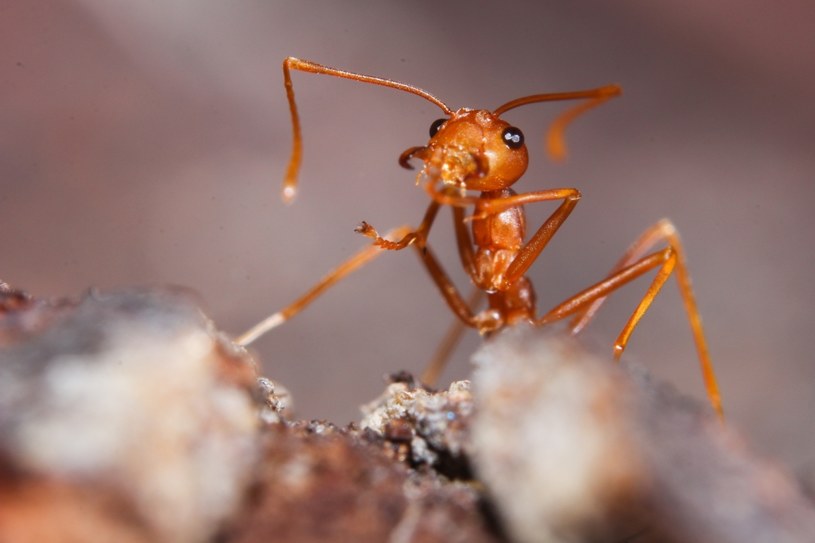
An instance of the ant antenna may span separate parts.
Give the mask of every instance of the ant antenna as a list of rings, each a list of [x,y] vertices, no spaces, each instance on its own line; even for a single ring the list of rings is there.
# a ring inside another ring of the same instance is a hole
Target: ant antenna
[[[565,129],[576,117],[614,97],[621,95],[622,90],[619,85],[613,84],[598,88],[580,91],[539,94],[518,98],[502,105],[495,109],[493,113],[499,116],[509,110],[532,103],[567,100],[586,99],[587,102],[579,104],[560,115],[550,126],[547,136],[547,149],[551,158],[555,160],[563,160],[567,155],[564,137]]]
[[[442,109],[446,115],[453,115],[452,110],[439,99],[427,92],[417,87],[382,78],[364,75],[328,67],[311,61],[303,60],[288,56],[283,62],[284,81],[291,114],[293,137],[293,147],[283,186],[282,196],[284,203],[291,203],[296,195],[298,175],[302,157],[302,137],[298,113],[290,73],[291,69],[349,79],[365,83],[369,83],[404,91],[422,97]]]

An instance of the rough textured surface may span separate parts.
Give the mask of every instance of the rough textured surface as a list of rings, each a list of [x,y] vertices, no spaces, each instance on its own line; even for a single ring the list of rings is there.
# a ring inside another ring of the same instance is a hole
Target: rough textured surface
[[[4,474],[0,480],[0,540],[4,543],[85,543],[95,541],[114,541],[124,543],[148,543],[161,540],[148,527],[146,521],[135,512],[132,504],[99,485],[60,481],[50,478],[37,478],[30,474],[16,479]]]
[[[471,427],[476,471],[488,488],[512,538],[520,542],[571,541],[614,541],[637,535],[637,541],[738,542],[811,541],[815,530],[815,513],[810,502],[778,468],[753,456],[737,436],[705,409],[650,380],[641,369],[621,367],[586,353],[572,340],[517,326],[486,344],[475,357],[474,392],[477,414]]]
[[[96,540],[131,542],[284,541],[502,542],[477,484],[451,480],[436,469],[444,467],[450,473],[467,473],[464,446],[472,402],[466,382],[436,394],[420,388],[405,374],[381,399],[382,434],[372,429],[338,428],[327,422],[291,422],[292,400],[281,384],[255,375],[253,361],[244,350],[225,340],[190,300],[188,293],[164,290],[130,290],[112,294],[91,293],[80,300],[38,300],[2,284],[0,292],[0,542],[78,542]]]
[[[255,396],[254,371],[251,359],[220,339],[208,321],[185,297],[166,291],[128,291],[114,294],[90,294],[77,303],[32,301],[4,315],[7,342],[0,354],[0,475],[5,480],[0,498],[0,518],[10,519],[16,507],[61,517],[73,510],[90,510],[89,517],[107,518],[107,529],[120,524],[127,534],[134,520],[152,541],[197,542],[215,530],[239,505],[258,450],[259,422]],[[0,541],[38,541],[50,527],[68,540],[82,536],[63,532],[65,526],[44,515],[37,535],[24,540],[3,534],[9,524],[0,523]],[[97,509],[98,504],[119,513],[121,523]]]
[[[57,318],[65,311],[70,311],[75,304],[68,300],[60,300],[50,301],[33,298],[25,292],[11,287],[0,279],[0,347],[12,343],[21,341],[45,328],[53,320]]]
[[[255,375],[253,359],[218,333],[185,293],[167,290],[130,290],[109,294],[91,293],[78,301],[39,301],[0,283],[0,543],[112,541],[124,542],[225,543],[346,541],[429,542],[612,542],[625,540],[671,542],[809,542],[815,529],[813,506],[781,471],[751,455],[743,443],[704,409],[649,379],[644,372],[591,356],[570,340],[518,326],[493,337],[478,351],[473,383],[455,382],[446,390],[430,391],[406,374],[395,374],[381,397],[365,405],[363,423],[340,428],[329,422],[294,420],[290,396],[279,383]]]
[[[393,458],[386,443],[368,433],[349,429],[341,430],[325,423],[310,423],[278,428],[270,432],[268,445],[251,504],[237,523],[228,540],[240,543],[252,543],[272,540],[292,542],[347,541],[390,541],[395,543],[420,542],[485,542],[502,541],[492,531],[482,512],[480,492],[468,484],[452,483],[429,470],[417,472]]]
[[[473,400],[468,381],[453,382],[447,390],[435,392],[424,388],[409,375],[399,374],[394,377],[382,396],[361,408],[364,415],[360,426],[375,433],[398,446],[399,457],[415,466],[426,466],[452,477],[469,477],[469,426],[473,408]]]
[[[630,398],[622,373],[609,373],[607,360],[602,364],[569,343],[558,343],[556,336],[541,340],[532,333],[518,328],[495,338],[481,349],[475,358],[478,368],[473,378],[479,411],[472,428],[476,470],[489,487],[508,528],[518,541],[581,541],[606,536],[610,542],[636,532],[645,519],[621,519],[619,514],[632,509],[613,510],[616,504],[629,503],[631,495],[646,484],[635,448],[627,437],[631,430],[621,414]]]

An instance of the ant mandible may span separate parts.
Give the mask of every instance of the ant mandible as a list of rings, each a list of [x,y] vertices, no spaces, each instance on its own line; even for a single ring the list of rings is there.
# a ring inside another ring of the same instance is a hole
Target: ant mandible
[[[613,345],[615,360],[621,356],[633,331],[670,275],[675,273],[694,338],[709,400],[719,417],[723,417],[720,396],[684,256],[684,250],[674,226],[666,218],[651,226],[635,241],[603,280],[576,294],[539,317],[535,310],[536,295],[526,273],[582,197],[576,188],[560,188],[518,194],[511,188],[527,169],[528,156],[522,131],[500,118],[503,113],[518,107],[538,102],[582,100],[554,121],[547,135],[547,150],[555,159],[565,156],[564,131],[572,119],[622,93],[616,84],[588,90],[530,95],[513,100],[491,111],[462,108],[455,111],[425,90],[398,82],[327,67],[314,62],[288,57],[283,62],[283,71],[293,130],[293,148],[282,191],[285,203],[294,200],[302,154],[302,136],[290,71],[296,70],[384,86],[420,96],[439,107],[447,117],[432,122],[428,144],[407,149],[399,157],[399,165],[411,170],[410,159],[420,159],[424,164],[417,181],[423,181],[431,202],[418,229],[397,228],[384,238],[370,225],[364,222],[355,231],[373,239],[373,243],[333,270],[300,299],[256,325],[235,341],[245,346],[298,313],[328,288],[385,250],[399,250],[413,246],[445,300],[460,321],[486,335],[523,321],[542,326],[571,316],[569,327],[573,335],[585,328],[610,293],[653,269],[656,275]],[[441,205],[451,206],[460,261],[479,293],[487,294],[488,308],[475,313],[472,300],[466,300],[452,283],[426,241]],[[560,205],[525,243],[525,204],[560,200]],[[666,247],[650,252],[660,242]],[[464,210],[473,205],[473,212],[468,216]],[[468,195],[468,191],[478,191],[478,196]]]

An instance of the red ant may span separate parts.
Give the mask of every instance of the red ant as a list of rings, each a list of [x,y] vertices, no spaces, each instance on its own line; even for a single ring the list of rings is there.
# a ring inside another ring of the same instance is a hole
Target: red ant
[[[541,316],[536,315],[535,293],[526,273],[579,201],[581,194],[576,188],[560,188],[518,194],[511,188],[527,169],[528,159],[523,133],[499,117],[505,112],[532,103],[569,100],[583,101],[557,118],[548,131],[547,150],[555,159],[565,156],[563,133],[567,125],[580,114],[622,93],[616,84],[588,90],[526,96],[506,103],[493,110],[452,109],[426,91],[402,83],[327,67],[316,63],[291,57],[283,60],[283,71],[293,130],[293,148],[283,187],[283,201],[290,202],[294,198],[302,153],[302,136],[290,73],[292,69],[384,86],[417,95],[438,106],[447,117],[432,122],[428,144],[407,149],[399,157],[399,165],[411,170],[410,160],[416,158],[425,163],[418,180],[426,179],[425,188],[432,200],[418,229],[398,228],[390,234],[394,241],[381,237],[371,225],[363,222],[355,231],[374,239],[373,243],[339,266],[296,302],[272,315],[238,338],[237,343],[246,345],[302,310],[326,289],[385,250],[400,250],[412,245],[450,308],[461,322],[485,335],[522,321],[542,326],[572,316],[569,326],[573,335],[583,330],[609,294],[653,269],[658,272],[615,342],[614,357],[619,359],[632,333],[669,276],[675,272],[693,334],[710,403],[721,418],[722,410],[717,382],[709,355],[680,240],[673,223],[663,219],[648,229],[631,246],[603,280],[569,298]],[[478,299],[466,300],[453,285],[426,241],[441,205],[451,206],[460,261],[479,293],[487,293],[488,308],[476,313],[472,308]],[[525,205],[545,201],[561,201],[559,206],[525,244]],[[648,253],[657,243],[665,243],[667,247]],[[465,209],[473,205],[473,212],[467,217]],[[468,195],[468,191],[478,191],[478,196]]]

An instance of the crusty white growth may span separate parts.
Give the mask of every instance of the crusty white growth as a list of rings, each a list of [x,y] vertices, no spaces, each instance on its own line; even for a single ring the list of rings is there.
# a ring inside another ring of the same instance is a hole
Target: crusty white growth
[[[360,424],[363,429],[369,429],[383,435],[387,435],[387,426],[397,421],[406,421],[414,433],[411,443],[411,453],[414,462],[432,464],[437,460],[437,454],[440,450],[455,456],[463,455],[468,442],[466,427],[473,408],[473,404],[469,381],[459,381],[451,384],[448,389],[434,392],[399,382],[389,384],[384,393],[374,401],[362,407],[364,416]]]
[[[477,354],[473,384],[476,407],[472,423],[472,450],[476,474],[483,481],[514,542],[547,542],[624,541],[641,534],[643,541],[710,543],[774,542],[810,543],[815,533],[815,511],[810,500],[802,495],[797,484],[774,465],[754,456],[732,430],[718,420],[710,408],[691,400],[652,379],[642,369],[589,354],[569,338],[544,331],[518,325],[487,341]]]
[[[136,307],[110,307],[93,299],[85,300],[75,316],[20,348],[2,353],[7,386],[27,389],[31,396],[6,407],[6,417],[0,416],[3,444],[19,464],[36,473],[71,481],[85,481],[113,488],[131,501],[161,541],[192,542],[209,540],[213,529],[239,504],[256,452],[256,437],[259,426],[258,411],[249,392],[219,374],[219,368],[236,360],[226,362],[204,319],[188,308],[181,310],[137,298]],[[26,372],[25,368],[37,366],[37,372]],[[93,304],[103,306],[97,313]]]
[[[293,409],[293,400],[291,394],[284,386],[277,382],[265,377],[260,377],[257,379],[258,393],[263,405],[260,412],[260,417],[263,422],[267,424],[280,424],[289,418]]]
[[[361,407],[363,415],[360,425],[362,429],[370,429],[380,434],[384,433],[386,423],[393,419],[407,417],[410,410],[415,400],[416,391],[412,391],[407,384],[400,382],[395,382],[387,385],[385,392],[377,399]]]
[[[392,419],[414,416],[420,412],[438,412],[442,414],[445,406],[455,405],[462,407],[462,414],[469,415],[472,408],[472,397],[469,380],[452,382],[446,390],[432,392],[422,388],[412,388],[408,384],[401,382],[390,383],[383,394],[371,403],[362,406],[364,417],[361,423],[362,428],[369,428],[381,433],[386,423]]]
[[[628,490],[640,484],[633,452],[628,445],[624,421],[617,420],[622,385],[610,372],[611,362],[594,360],[567,340],[533,333],[521,325],[505,331],[485,344],[473,358],[477,368],[473,376],[476,410],[471,430],[477,474],[487,486],[514,539],[522,543],[584,541],[586,527],[602,522],[607,510],[607,500],[615,495],[625,495]]]

